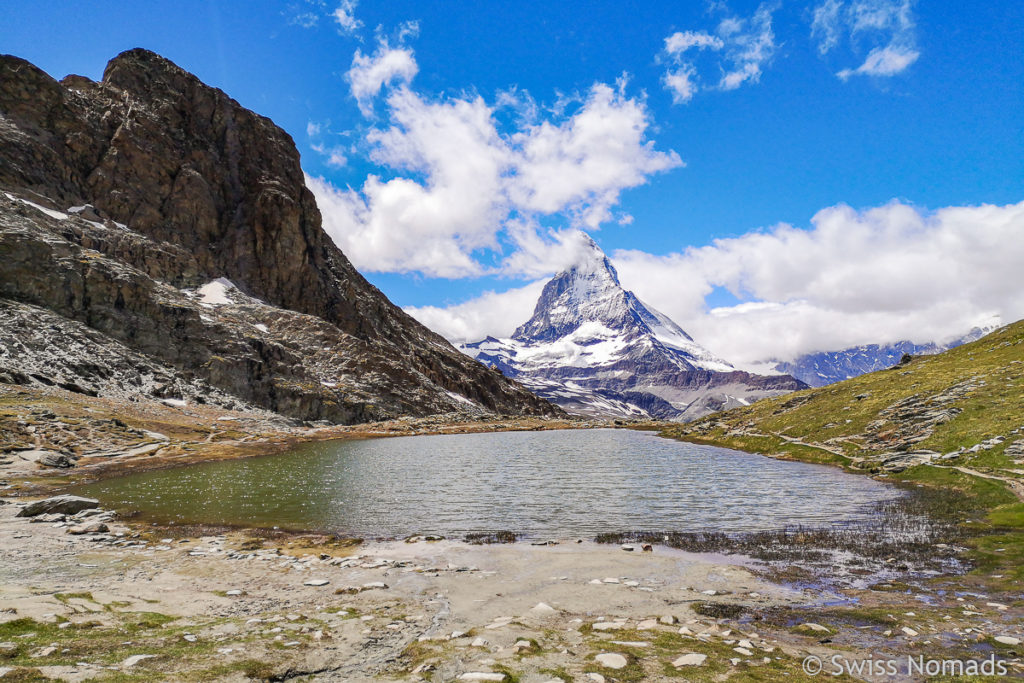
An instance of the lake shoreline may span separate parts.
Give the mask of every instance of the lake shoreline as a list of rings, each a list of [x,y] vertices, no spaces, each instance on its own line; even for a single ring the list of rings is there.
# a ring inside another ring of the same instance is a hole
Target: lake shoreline
[[[18,649],[0,668],[27,669],[65,681],[107,676],[134,679],[260,680],[295,674],[317,675],[317,680],[448,680],[472,672],[506,673],[523,681],[584,680],[593,672],[611,680],[621,671],[602,665],[601,653],[620,654],[643,680],[670,680],[680,672],[809,680],[800,669],[807,656],[863,659],[882,652],[897,656],[920,652],[983,658],[996,637],[1021,637],[1020,609],[1014,602],[996,603],[996,595],[960,603],[935,596],[926,604],[899,589],[829,588],[769,575],[746,557],[683,552],[655,544],[649,552],[591,543],[473,545],[457,541],[373,542],[352,545],[342,539],[282,533],[266,539],[242,530],[218,535],[111,521],[106,532],[71,536],[56,522],[40,524],[15,516],[21,502],[0,505],[0,630]],[[940,629],[987,635],[954,643],[934,635]],[[1000,658],[1022,672],[1013,648],[996,644]],[[704,655],[698,670],[671,665],[687,655]]]
[[[820,575],[764,571],[739,558],[686,553],[655,544],[650,553],[591,543],[472,545],[457,542],[369,543],[298,533],[151,526],[131,520],[109,522],[107,532],[72,536],[66,529],[13,516],[30,493],[40,495],[70,484],[66,471],[17,480],[0,512],[0,642],[15,643],[11,656],[0,660],[0,674],[40,675],[72,681],[108,677],[115,680],[265,680],[309,675],[321,680],[450,680],[468,673],[506,674],[505,681],[610,680],[626,675],[636,681],[741,676],[811,682],[800,666],[806,656],[849,658],[927,656],[981,660],[995,654],[1015,673],[1024,673],[1019,646],[1006,643],[1024,641],[1024,608],[1017,585],[993,577],[1003,570],[904,581],[899,577],[867,587],[823,587]],[[297,432],[268,418],[228,415],[261,428],[248,442],[223,427],[223,412],[138,406],[117,418],[134,428],[165,429],[171,438],[164,453],[126,457],[123,464],[187,465],[211,457],[247,457],[289,447]],[[47,395],[31,397],[30,410],[45,411],[38,424],[79,418],[82,404]],[[395,420],[392,435],[468,427]],[[115,416],[117,407],[90,402],[103,421]],[[607,667],[602,654],[621,655],[625,669]],[[116,477],[116,468],[105,465],[85,473]],[[541,424],[507,422],[505,427],[539,428]],[[356,439],[386,436],[362,432]]]

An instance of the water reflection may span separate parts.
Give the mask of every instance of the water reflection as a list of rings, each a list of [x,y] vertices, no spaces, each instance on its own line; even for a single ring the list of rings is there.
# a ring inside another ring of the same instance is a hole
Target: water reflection
[[[220,523],[297,528],[370,537],[431,533],[453,536],[478,530],[512,530],[532,536],[584,536],[606,531],[635,530],[762,530],[793,524],[819,525],[864,518],[869,503],[899,495],[892,487],[829,467],[779,461],[723,449],[666,440],[649,433],[624,430],[581,430],[407,437],[305,444],[286,454],[139,474],[81,487],[78,493],[98,497],[107,505],[134,510],[161,521]]]

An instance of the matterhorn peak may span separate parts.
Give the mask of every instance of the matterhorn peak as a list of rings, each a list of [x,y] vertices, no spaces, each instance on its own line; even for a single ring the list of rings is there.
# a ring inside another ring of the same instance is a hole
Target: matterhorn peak
[[[804,386],[788,376],[782,379],[761,378],[740,372],[699,345],[671,319],[647,305],[621,285],[612,262],[590,236],[581,231],[569,235],[564,244],[576,248],[568,265],[545,285],[530,319],[513,332],[512,339],[487,339],[461,346],[465,352],[526,384],[533,391],[574,413],[625,416],[646,415],[667,418],[691,418],[725,406],[742,405],[749,399],[780,393]]]
[[[559,275],[567,274],[608,276],[618,285],[618,274],[605,253],[591,236],[580,230],[576,230],[576,239],[578,248],[574,259]]]

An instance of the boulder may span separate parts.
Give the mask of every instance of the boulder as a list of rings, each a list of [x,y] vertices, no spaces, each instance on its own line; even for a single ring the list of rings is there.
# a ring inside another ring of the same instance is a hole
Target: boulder
[[[18,513],[17,517],[34,517],[41,514],[58,514],[73,515],[83,510],[99,507],[99,500],[71,495],[59,495],[29,504]]]
[[[604,667],[617,670],[625,668],[628,664],[628,660],[624,655],[616,653],[603,653],[595,656],[595,661]]]
[[[58,453],[50,453],[37,460],[38,464],[45,467],[59,468],[64,469],[74,467],[74,462],[66,455]]]
[[[672,665],[676,668],[681,668],[687,666],[702,666],[705,662],[707,658],[707,655],[698,653],[690,653],[681,656],[672,662]]]
[[[67,533],[73,535],[79,535],[103,533],[109,532],[109,528],[106,524],[99,522],[95,522],[90,524],[85,524],[72,526],[67,529]]]

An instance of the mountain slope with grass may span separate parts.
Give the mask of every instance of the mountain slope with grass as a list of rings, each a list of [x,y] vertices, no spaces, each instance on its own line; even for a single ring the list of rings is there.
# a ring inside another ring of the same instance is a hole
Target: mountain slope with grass
[[[665,432],[670,435],[725,444],[745,450],[841,464],[871,472],[896,474],[919,464],[975,468],[984,473],[1014,478],[1024,471],[1024,320],[1000,329],[978,341],[933,356],[915,357],[890,369],[872,373],[821,388],[805,390],[703,418],[691,424],[670,427]]]
[[[961,492],[961,499],[948,514],[971,531],[969,558],[975,569],[970,579],[988,590],[1018,590],[1024,575],[1024,320],[1002,327],[979,340],[933,356],[912,357],[895,367],[820,388],[805,390],[703,418],[693,423],[667,426],[662,435],[802,461],[832,464],[906,485],[941,488]]]

